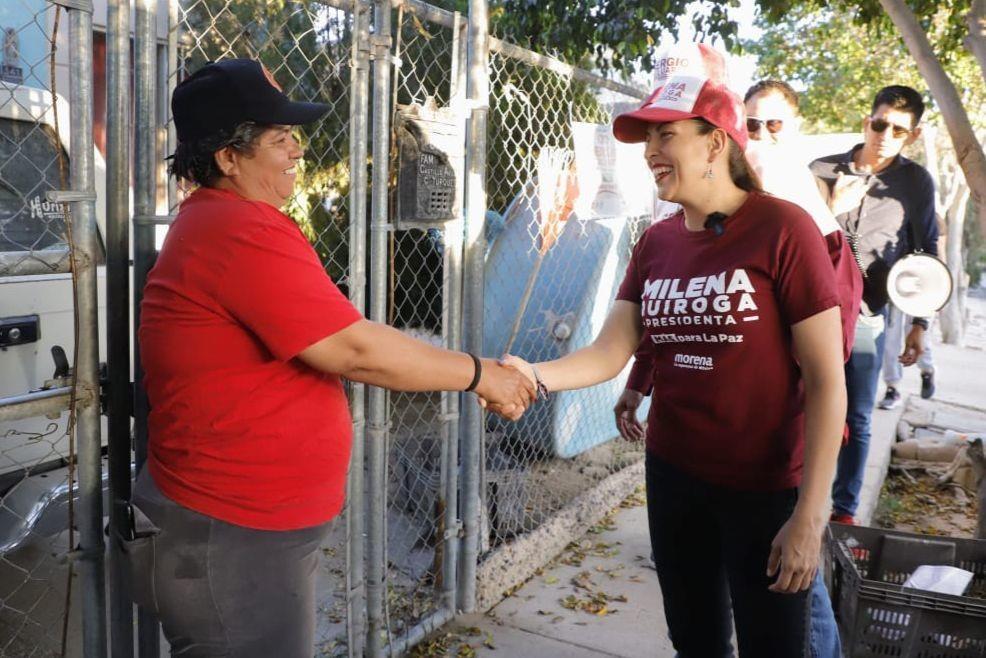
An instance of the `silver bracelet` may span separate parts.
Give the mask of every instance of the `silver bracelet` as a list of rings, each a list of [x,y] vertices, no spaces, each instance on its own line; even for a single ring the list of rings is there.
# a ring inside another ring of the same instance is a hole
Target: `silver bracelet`
[[[531,364],[531,369],[535,379],[538,399],[545,400],[548,398],[549,391],[541,378],[536,368]]]

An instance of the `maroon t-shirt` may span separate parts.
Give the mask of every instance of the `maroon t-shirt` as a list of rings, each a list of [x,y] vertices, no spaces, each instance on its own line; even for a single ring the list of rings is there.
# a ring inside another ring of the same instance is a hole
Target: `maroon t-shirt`
[[[719,238],[710,230],[691,232],[685,226],[683,213],[650,227],[638,241],[617,298],[640,304],[644,338],[652,343],[654,358],[654,390],[647,431],[647,450],[684,471],[711,483],[743,490],[775,490],[797,486],[802,475],[804,431],[802,380],[792,353],[792,325],[840,303],[835,276],[825,241],[811,218],[798,206],[765,194],[751,193],[741,208],[724,222],[725,231]]]
[[[842,230],[835,230],[824,236],[832,266],[834,270],[838,293],[842,326],[843,361],[847,362],[851,354],[854,343],[856,325],[862,300],[862,277]],[[647,395],[651,393],[653,363],[652,354],[653,348],[650,340],[644,339],[634,355],[634,359],[625,388]]]

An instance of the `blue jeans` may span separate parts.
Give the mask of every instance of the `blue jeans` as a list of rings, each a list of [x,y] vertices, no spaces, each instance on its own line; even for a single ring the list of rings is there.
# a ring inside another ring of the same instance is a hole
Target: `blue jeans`
[[[851,355],[845,366],[845,373],[848,401],[847,421],[849,430],[848,442],[840,451],[832,495],[834,512],[841,514],[855,515],[858,505],[868,453],[871,431],[871,418],[875,403],[884,351],[885,331],[885,319],[883,313],[875,316],[860,315],[856,325],[855,342]]]
[[[811,658],[841,658],[841,643],[837,625],[835,619],[830,597],[820,571],[816,575],[811,588],[811,605],[810,642]]]

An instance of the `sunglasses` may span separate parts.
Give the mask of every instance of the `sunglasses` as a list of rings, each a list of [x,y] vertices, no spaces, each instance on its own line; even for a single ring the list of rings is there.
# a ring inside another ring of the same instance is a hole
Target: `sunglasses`
[[[911,133],[912,130],[887,121],[883,119],[872,118],[870,122],[870,128],[877,133],[882,133],[886,131],[888,127],[892,127],[892,133],[894,138],[901,138]]]
[[[774,134],[780,132],[783,128],[783,119],[762,119],[755,117],[747,117],[746,124],[748,133],[754,133],[760,130],[763,125],[766,125],[766,128],[769,133]]]

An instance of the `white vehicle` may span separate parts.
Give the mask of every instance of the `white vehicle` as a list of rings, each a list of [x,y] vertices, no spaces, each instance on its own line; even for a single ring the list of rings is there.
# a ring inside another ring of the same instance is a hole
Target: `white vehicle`
[[[0,397],[11,397],[42,389],[65,386],[74,348],[74,310],[72,276],[68,271],[64,227],[65,209],[46,200],[47,191],[63,189],[58,161],[60,148],[67,172],[69,136],[68,102],[43,90],[0,82]],[[43,536],[66,529],[65,508],[68,494],[65,459],[68,455],[67,411],[55,417],[40,417],[0,422],[0,556],[22,545],[33,532]],[[105,355],[105,268],[101,251],[105,225],[102,207],[97,203],[96,210],[100,248],[98,272],[100,354]],[[95,185],[98,198],[105,198],[105,162],[94,148]],[[58,115],[58,134],[55,130],[56,111]],[[103,443],[106,437],[104,418]]]

